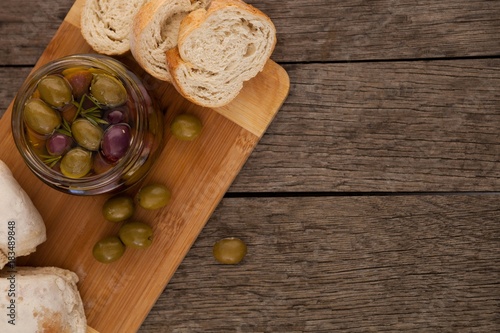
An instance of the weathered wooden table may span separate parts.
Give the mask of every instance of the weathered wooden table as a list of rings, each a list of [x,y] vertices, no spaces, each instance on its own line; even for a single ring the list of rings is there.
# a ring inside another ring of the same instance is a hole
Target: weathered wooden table
[[[286,69],[292,82],[289,97],[142,326],[142,332],[500,332],[500,0],[341,1],[335,0],[248,0],[272,18],[278,30],[278,43],[272,58]],[[0,110],[5,110],[72,5],[74,0],[3,0],[0,15]],[[211,251],[213,243],[226,235],[240,237],[247,243],[250,252],[239,266],[225,266],[214,263]]]

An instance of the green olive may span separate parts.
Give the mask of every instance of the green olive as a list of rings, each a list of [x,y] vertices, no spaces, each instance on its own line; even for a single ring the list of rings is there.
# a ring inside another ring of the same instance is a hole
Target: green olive
[[[100,148],[101,141],[103,134],[103,130],[85,118],[81,118],[74,121],[71,126],[71,131],[76,142],[81,146],[91,151],[96,151]]]
[[[144,249],[148,247],[152,244],[153,236],[153,232],[152,228],[148,225],[140,222],[129,222],[131,223],[126,223],[120,228],[119,233],[119,237],[124,244],[128,247],[139,249]]]
[[[56,75],[48,75],[39,82],[37,87],[40,94],[41,99],[50,105],[58,108],[63,106],[71,102],[73,97],[71,87],[67,81],[63,77]]]
[[[191,141],[195,139],[200,135],[202,128],[202,124],[200,120],[196,116],[188,114],[182,114],[175,117],[171,125],[171,129],[173,136],[180,140]]]
[[[134,213],[135,209],[134,200],[130,197],[124,194],[109,198],[104,204],[102,211],[104,216],[106,220],[113,222],[119,222],[124,221],[131,217]]]
[[[144,208],[151,210],[160,208],[168,204],[171,198],[171,192],[166,186],[158,184],[152,184],[141,188],[137,194],[136,199],[139,205]]]
[[[24,120],[29,128],[38,133],[44,135],[50,134],[57,128],[61,125],[61,118],[60,113],[53,109],[40,99],[31,99],[25,105],[23,114]]]
[[[78,147],[72,149],[65,154],[61,160],[60,168],[63,175],[67,177],[76,179],[82,177],[86,175],[90,172],[92,165],[92,154],[88,151]]]
[[[218,262],[224,264],[238,264],[245,256],[247,252],[247,247],[245,243],[241,239],[235,238],[224,238],[215,243],[213,247],[213,255]]]
[[[119,259],[124,254],[125,250],[125,246],[117,236],[109,236],[97,242],[94,246],[92,251],[94,258],[98,261],[102,263],[110,263],[115,261]]]
[[[118,106],[124,104],[127,100],[127,92],[125,88],[121,82],[117,79],[109,75],[105,74],[96,74],[93,79],[91,85],[91,93],[96,100],[100,103],[108,107],[113,107]]]

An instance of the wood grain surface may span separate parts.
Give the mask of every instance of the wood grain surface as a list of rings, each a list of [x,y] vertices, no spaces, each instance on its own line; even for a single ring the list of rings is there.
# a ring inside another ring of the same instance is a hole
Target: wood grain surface
[[[498,225],[500,210],[497,195],[402,195],[394,196],[276,198],[235,198],[223,200],[146,321],[141,332],[441,332],[496,332],[499,326],[500,229]],[[248,244],[248,253],[242,265],[235,267],[217,265],[210,254],[214,239],[236,235]]]
[[[272,18],[278,30],[278,43],[272,59],[285,68],[291,79],[291,93],[142,325],[140,333],[263,332],[500,332],[500,135],[500,0],[450,0],[434,1],[356,0],[348,2],[337,0],[247,0]],[[74,0],[5,0],[0,13],[0,86],[0,112],[6,108],[72,6]],[[247,256],[239,266],[220,266],[213,261],[211,247],[220,238],[229,236],[242,237],[250,248]]]
[[[119,261],[106,265],[97,262],[92,255],[92,248],[96,242],[108,236],[117,234],[120,225],[104,221],[101,208],[110,195],[86,197],[68,195],[50,188],[35,177],[24,163],[13,142],[10,119],[12,108],[8,108],[0,123],[0,157],[9,167],[18,181],[28,194],[44,219],[47,229],[47,241],[37,247],[37,252],[17,261],[19,266],[54,266],[71,270],[79,276],[78,287],[82,298],[88,325],[99,332],[117,332],[136,331],[163,290],[219,202],[281,106],[289,91],[289,80],[285,70],[274,62],[270,60],[257,76],[245,83],[239,95],[229,105],[213,110],[191,104],[181,97],[170,84],[155,80],[145,74],[129,55],[118,58],[128,65],[153,93],[165,115],[165,137],[161,153],[145,180],[145,184],[162,184],[168,187],[172,193],[172,199],[164,209],[151,210],[138,209],[134,214],[133,219],[146,223],[154,229],[154,243],[146,251],[128,250]],[[93,52],[80,33],[79,27],[81,8],[84,1],[77,0],[55,35],[38,60],[35,69],[51,61],[67,55]],[[169,126],[175,116],[186,112],[197,116],[203,124],[202,132],[195,141],[189,142],[178,140],[172,137]],[[134,195],[136,188],[129,194]]]

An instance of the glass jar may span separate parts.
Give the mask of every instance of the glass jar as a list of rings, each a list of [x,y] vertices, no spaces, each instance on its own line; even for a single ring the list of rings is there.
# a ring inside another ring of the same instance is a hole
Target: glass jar
[[[120,62],[110,57],[96,54],[81,54],[64,57],[48,63],[33,72],[21,87],[14,102],[12,116],[12,128],[15,144],[29,168],[37,177],[50,186],[63,192],[76,195],[91,195],[120,192],[134,185],[144,177],[161,151],[163,136],[163,115],[139,78]],[[68,100],[67,86],[71,92]]]

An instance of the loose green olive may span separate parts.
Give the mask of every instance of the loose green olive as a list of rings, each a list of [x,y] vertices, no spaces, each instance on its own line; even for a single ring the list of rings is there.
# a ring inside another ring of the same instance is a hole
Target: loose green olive
[[[63,77],[56,75],[48,75],[39,82],[37,86],[41,99],[45,101],[48,104],[57,108],[64,106],[72,101],[72,91],[71,87],[67,81]]]
[[[92,165],[92,154],[88,151],[78,147],[74,148],[67,152],[61,160],[60,168],[63,175],[67,177],[76,179],[82,177],[86,175],[90,172]]]
[[[245,243],[241,239],[235,238],[224,238],[215,243],[213,247],[213,255],[218,262],[224,264],[238,264],[245,256],[247,252],[247,247]]]
[[[103,130],[85,118],[81,118],[74,121],[71,126],[71,130],[74,138],[77,143],[81,146],[91,151],[96,151],[99,149],[103,135]]]
[[[168,204],[171,198],[171,192],[166,186],[158,184],[153,184],[144,187],[140,189],[136,196],[136,200],[141,207],[151,210],[160,208]]]
[[[131,222],[125,224],[120,228],[119,233],[119,237],[124,244],[128,247],[139,249],[144,249],[148,247],[152,244],[153,236],[153,232],[152,228],[148,225],[140,222]]]
[[[38,133],[44,135],[50,134],[57,128],[61,125],[61,117],[59,113],[53,109],[40,99],[31,99],[26,103],[23,114],[24,120],[29,128]]]
[[[91,85],[91,92],[93,96],[99,103],[104,105],[108,107],[113,107],[118,106],[124,104],[127,100],[127,92],[125,88],[121,82],[117,79],[109,75],[103,74],[96,74],[93,79]]]
[[[110,263],[115,261],[119,259],[124,254],[125,250],[125,246],[118,237],[114,236],[109,236],[97,242],[94,246],[92,251],[94,258],[98,261],[102,263]]]
[[[175,117],[171,125],[171,129],[173,136],[180,140],[191,141],[195,139],[200,135],[202,128],[202,124],[200,120],[196,116],[188,114],[182,114]]]
[[[105,219],[112,222],[119,222],[124,221],[131,217],[134,214],[135,208],[134,202],[132,198],[126,195],[118,195],[110,198],[104,203],[102,211]]]

